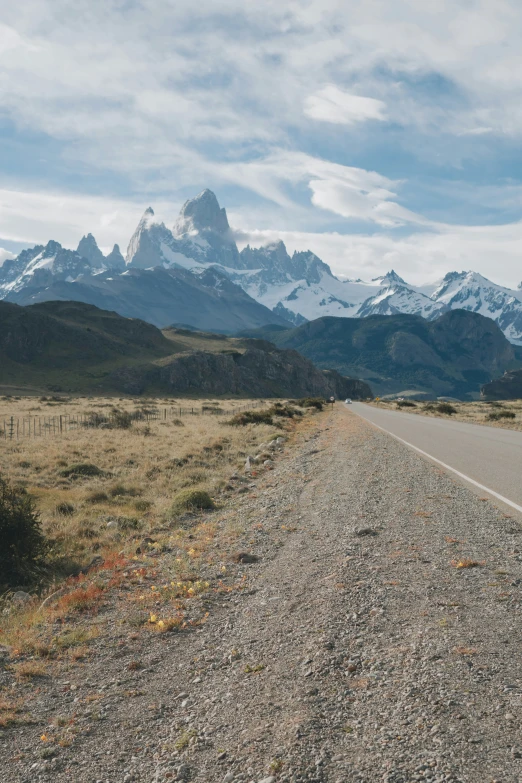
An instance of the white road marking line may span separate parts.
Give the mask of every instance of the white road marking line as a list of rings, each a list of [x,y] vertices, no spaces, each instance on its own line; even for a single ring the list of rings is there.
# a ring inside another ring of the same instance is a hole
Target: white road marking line
[[[388,434],[405,445],[445,468],[447,470],[455,474],[465,481],[470,483],[521,513],[522,513],[522,506],[519,505],[491,489],[483,485],[452,467],[412,444],[384,428],[376,424],[371,420],[356,411],[356,414],[378,429]]]

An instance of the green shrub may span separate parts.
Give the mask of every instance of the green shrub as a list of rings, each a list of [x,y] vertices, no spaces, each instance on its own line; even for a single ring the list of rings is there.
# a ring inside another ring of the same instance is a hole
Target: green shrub
[[[87,417],[81,426],[88,427],[100,427],[108,424],[108,419],[106,415],[96,412],[90,412]]]
[[[116,410],[111,416],[109,422],[109,427],[119,429],[130,429],[132,426],[133,418],[143,418],[143,414],[136,412],[133,416],[129,412]]]
[[[35,509],[33,502],[24,489],[14,489],[9,483],[0,476],[0,582],[7,586],[14,586],[21,583],[26,583],[32,580],[43,563],[47,548],[47,542],[41,530],[39,516]]]
[[[297,401],[297,405],[304,408],[315,408],[318,410],[322,410],[326,401],[322,398],[310,398],[306,397],[308,398],[303,398]]]
[[[516,418],[516,414],[511,411],[500,411],[496,412],[489,413],[486,417],[486,419],[492,421],[490,420],[496,421],[502,419],[511,419],[511,420]]]
[[[138,530],[144,525],[142,521],[134,517],[125,517],[117,517],[116,520],[118,527],[119,531]]]
[[[215,508],[215,505],[209,494],[205,491],[199,490],[190,490],[189,489],[178,492],[174,498],[172,506],[172,512],[175,514],[185,511],[200,510],[209,510]]]
[[[415,408],[417,407],[415,403],[409,400],[397,400],[396,404],[398,408],[403,408],[407,407],[411,408]]]
[[[108,496],[105,492],[101,491],[94,491],[89,493],[86,497],[86,502],[94,504],[103,503],[108,501]]]
[[[75,511],[75,507],[71,504],[67,502],[63,502],[59,504],[55,508],[56,513],[62,516],[69,516],[73,515]]]
[[[302,412],[296,408],[288,404],[276,403],[267,410],[272,416],[281,417],[292,418],[296,416],[303,416]]]
[[[135,487],[126,487],[121,484],[117,484],[109,489],[109,494],[112,498],[123,497],[127,496],[130,497],[135,497],[141,495],[141,490]]]
[[[264,424],[273,425],[273,415],[269,409],[262,410],[258,410],[242,412],[234,415],[227,423],[232,426],[245,426],[249,424]]]
[[[457,413],[457,409],[450,404],[446,402],[442,402],[436,406],[435,410],[440,413],[450,415]]]
[[[59,472],[59,475],[63,477],[70,477],[74,478],[81,477],[103,476],[107,474],[95,465],[90,463],[75,463],[65,468]]]
[[[134,507],[137,511],[144,512],[149,511],[152,506],[153,505],[151,501],[148,501],[143,499],[139,499],[134,501]]]

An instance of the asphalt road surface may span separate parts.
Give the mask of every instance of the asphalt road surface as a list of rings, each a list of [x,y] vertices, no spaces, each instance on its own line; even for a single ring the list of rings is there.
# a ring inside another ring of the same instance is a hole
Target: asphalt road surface
[[[384,410],[361,403],[346,405],[347,411],[355,413],[399,439],[452,472],[481,494],[488,494],[522,512],[522,432],[429,417],[397,411]]]

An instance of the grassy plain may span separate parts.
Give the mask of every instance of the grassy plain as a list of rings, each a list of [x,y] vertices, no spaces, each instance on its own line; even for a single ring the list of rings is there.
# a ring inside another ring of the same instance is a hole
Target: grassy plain
[[[456,420],[475,424],[479,424],[513,430],[522,431],[522,400],[496,401],[453,402],[449,403],[456,411],[451,414],[438,411],[438,402],[413,402],[412,406],[400,402],[389,400],[375,400],[370,403],[377,407],[390,410],[401,410],[407,413],[442,418],[451,418]]]
[[[104,556],[108,550],[131,547],[132,535],[143,537],[172,521],[171,507],[176,493],[187,488],[204,490],[214,497],[222,493],[231,474],[244,464],[246,456],[255,452],[258,445],[281,432],[279,428],[266,425],[235,427],[227,425],[230,415],[184,415],[163,420],[135,420],[128,429],[79,428],[61,435],[0,441],[0,472],[17,486],[24,487],[35,500],[46,536],[52,540],[54,562],[58,572],[66,573],[89,562],[93,556]],[[0,422],[4,417],[17,417],[89,414],[105,415],[115,410],[124,411],[133,415],[172,407],[176,401],[89,398],[51,399],[20,398],[0,400]],[[233,413],[239,404],[231,401],[192,401],[184,399],[181,404],[184,410],[200,411],[204,405]]]
[[[0,727],[30,721],[29,703],[43,678],[82,664],[102,650],[107,638],[111,646],[152,633],[170,633],[204,624],[214,596],[219,598],[243,587],[228,566],[241,561],[239,545],[248,522],[232,511],[244,493],[256,492],[256,483],[270,481],[270,467],[262,461],[278,459],[270,442],[283,435],[290,444],[296,432],[314,427],[315,409],[302,411],[294,418],[274,417],[273,422],[231,426],[228,422],[239,405],[237,401],[208,401],[202,403],[225,410],[227,415],[191,415],[147,422],[136,418],[128,429],[81,428],[58,436],[0,440],[0,471],[13,485],[24,487],[34,500],[40,514],[43,530],[51,543],[50,568],[38,586],[31,587],[32,599],[13,605],[10,592],[0,596],[0,659],[7,654],[8,668],[15,674],[20,698],[0,684]],[[0,399],[0,417],[15,416],[91,413],[102,415],[115,408],[129,413],[163,407],[170,401],[90,398],[51,400],[27,398]],[[181,508],[175,499],[188,490],[209,493],[212,509]],[[261,453],[263,457],[245,473],[245,457]],[[196,401],[193,409],[201,410],[202,400]],[[183,408],[191,407],[189,400],[183,400]]]

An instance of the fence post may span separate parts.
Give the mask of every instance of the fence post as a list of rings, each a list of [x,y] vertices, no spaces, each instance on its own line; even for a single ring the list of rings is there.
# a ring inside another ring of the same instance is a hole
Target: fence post
[[[10,440],[12,440],[14,435],[14,418],[15,417],[11,416],[10,423],[10,435],[9,433]]]

